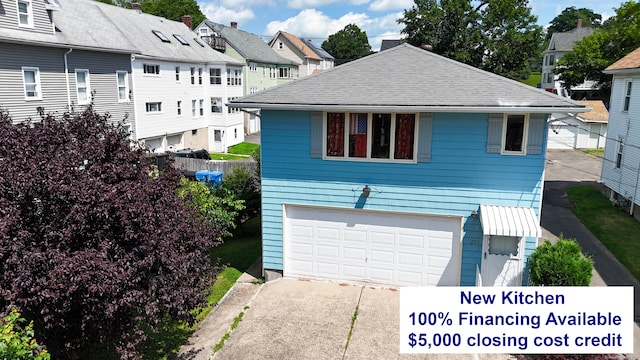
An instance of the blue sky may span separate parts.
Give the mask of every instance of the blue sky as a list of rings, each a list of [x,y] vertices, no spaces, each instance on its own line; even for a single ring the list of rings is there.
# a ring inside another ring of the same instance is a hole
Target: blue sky
[[[350,23],[354,23],[367,33],[373,50],[378,50],[382,40],[399,38],[402,27],[395,21],[402,16],[403,9],[409,9],[414,5],[413,0],[240,0],[197,0],[203,12],[212,21],[227,25],[232,21],[236,21],[240,29],[262,36],[267,39],[281,29],[301,37],[310,38],[319,46],[330,35],[340,30]],[[532,9],[532,13],[538,17],[538,24],[545,26],[564,9],[571,6],[587,8],[603,15],[604,20],[614,14],[613,7],[618,7],[623,2],[602,0],[530,0],[529,5]]]

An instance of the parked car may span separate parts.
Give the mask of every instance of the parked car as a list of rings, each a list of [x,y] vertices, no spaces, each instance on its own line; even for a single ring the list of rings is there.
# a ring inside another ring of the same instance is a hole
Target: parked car
[[[200,159],[209,160],[211,159],[208,151],[204,149],[183,149],[173,152],[173,154],[177,157],[193,158]]]

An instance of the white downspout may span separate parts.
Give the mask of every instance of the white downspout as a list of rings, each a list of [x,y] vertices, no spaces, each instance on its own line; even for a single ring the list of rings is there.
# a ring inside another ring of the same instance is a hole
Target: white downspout
[[[66,52],[65,51],[64,56],[65,76],[67,94],[67,101],[68,111],[71,111],[71,102],[70,89],[70,85],[68,75],[68,63],[67,56],[74,50],[71,48]]]

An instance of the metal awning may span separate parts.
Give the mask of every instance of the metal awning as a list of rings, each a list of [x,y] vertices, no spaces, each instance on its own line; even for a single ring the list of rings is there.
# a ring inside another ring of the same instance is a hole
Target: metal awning
[[[485,235],[510,236],[525,237],[534,237],[538,238],[542,236],[542,232],[539,223],[539,221],[533,209],[528,207],[518,207],[487,205],[480,205],[480,218],[484,236]]]

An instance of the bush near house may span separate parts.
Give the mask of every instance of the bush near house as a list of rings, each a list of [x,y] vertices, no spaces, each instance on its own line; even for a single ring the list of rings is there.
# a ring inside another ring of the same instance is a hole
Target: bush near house
[[[128,134],[122,126],[99,114],[90,107],[83,112],[44,116],[36,122],[14,125],[6,112],[0,112],[0,308],[17,305],[26,321],[33,321],[35,332],[54,358],[90,358],[82,355],[85,350],[116,347],[123,359],[139,357],[136,346],[144,338],[143,325],[152,328],[168,317],[192,322],[193,316],[189,311],[205,301],[205,292],[215,275],[207,251],[218,243],[221,232],[199,217],[196,209],[186,205],[177,193],[180,176],[172,167],[153,176],[142,150],[131,149]]]
[[[50,354],[37,343],[35,338],[35,334],[33,330],[33,322],[30,322],[24,326],[23,325],[26,321],[20,314],[15,307],[11,307],[8,314],[4,316],[0,315],[0,359],[9,360],[50,360]]]
[[[555,244],[547,240],[533,252],[529,260],[530,266],[530,282],[535,286],[589,286],[592,275],[593,261],[589,258],[584,256],[578,243],[573,239],[565,239],[561,236]]]

